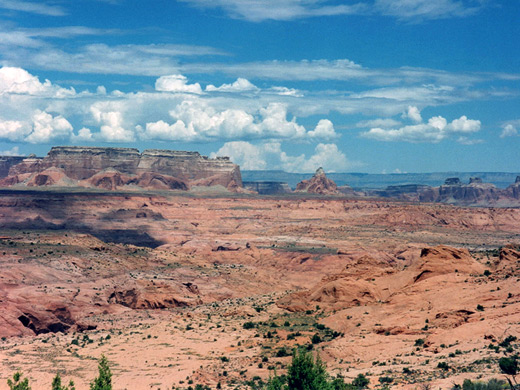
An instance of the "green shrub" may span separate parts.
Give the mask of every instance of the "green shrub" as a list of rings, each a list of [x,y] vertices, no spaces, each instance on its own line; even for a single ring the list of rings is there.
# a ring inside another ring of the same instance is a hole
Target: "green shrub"
[[[504,390],[506,385],[507,384],[503,381],[495,379],[490,379],[487,383],[478,381],[474,382],[468,379],[463,381],[462,390]]]
[[[52,390],[75,390],[75,385],[73,381],[71,379],[67,386],[61,384],[61,377],[59,373],[57,373],[53,380],[52,385]]]
[[[363,374],[358,374],[358,376],[353,380],[352,384],[355,388],[359,389],[363,389],[367,387],[368,386],[370,382],[368,378]]]
[[[17,372],[13,375],[13,379],[8,379],[7,383],[8,385],[10,390],[31,390],[31,387],[29,386],[29,382],[27,378],[24,378],[22,381],[22,376],[21,372]]]

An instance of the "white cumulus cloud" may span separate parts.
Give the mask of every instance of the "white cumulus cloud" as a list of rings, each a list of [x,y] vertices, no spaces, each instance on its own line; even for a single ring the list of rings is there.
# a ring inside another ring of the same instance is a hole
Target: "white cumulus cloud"
[[[20,141],[24,139],[26,135],[31,132],[31,128],[29,124],[21,121],[14,121],[10,120],[4,121],[0,120],[0,139],[6,139],[12,141]]]
[[[51,95],[55,97],[61,97],[75,95],[75,91],[72,87],[71,89],[66,89],[53,85],[48,79],[41,83],[38,78],[21,68],[15,67],[2,67],[0,70],[0,96],[6,94],[37,95]]]
[[[257,145],[244,141],[233,141],[225,143],[216,153],[211,154],[212,157],[221,156],[227,156],[244,170],[280,169],[289,172],[314,172],[317,168],[322,167],[327,171],[334,172],[346,171],[353,166],[335,144],[325,144],[321,143],[316,146],[313,154],[309,158],[302,154],[294,156],[288,154],[282,150],[281,143],[277,142],[264,143]]]
[[[60,139],[67,139],[72,135],[73,127],[63,116],[59,115],[55,116],[43,111],[37,110],[33,115],[32,119],[33,121],[33,131],[24,139],[28,142],[33,143],[47,143],[53,140]]]
[[[178,74],[174,75],[162,76],[156,80],[155,87],[156,91],[167,92],[174,92],[202,94],[202,89],[199,83],[191,84],[187,84],[188,80],[185,76]]]
[[[437,143],[447,138],[452,134],[466,134],[480,131],[481,122],[477,120],[472,120],[464,116],[454,120],[449,124],[446,119],[441,116],[437,116],[429,119],[427,123],[421,123],[406,126],[396,129],[386,129],[379,127],[372,128],[367,132],[361,133],[362,137],[373,139],[380,141],[401,141],[415,143],[426,142]],[[474,142],[466,137],[460,137],[459,142],[467,144]]]
[[[330,120],[326,119],[321,119],[318,123],[314,130],[307,133],[310,138],[327,139],[333,139],[338,137],[338,135],[335,131],[333,124]]]
[[[520,120],[515,120],[517,121],[511,121],[506,123],[502,125],[502,131],[499,138],[503,138],[520,135],[519,134],[518,128],[520,127]]]
[[[123,125],[123,112],[112,110],[109,104],[93,104],[90,109],[94,119],[100,126],[100,132],[96,134],[96,137],[103,141],[112,142],[129,142],[134,141],[135,136],[133,131],[125,128]]]
[[[420,111],[417,107],[413,106],[408,106],[407,111],[402,115],[403,119],[410,119],[414,122],[417,123],[421,123],[423,120]]]
[[[148,122],[144,130],[139,128],[142,139],[153,139],[183,141],[201,141],[251,139],[289,139],[298,140],[315,139],[326,140],[338,137],[330,120],[320,120],[314,130],[307,132],[304,126],[297,123],[295,118],[288,120],[287,105],[280,103],[270,103],[266,106],[249,112],[245,110],[236,108],[218,109],[204,100],[200,99],[192,99],[183,101],[168,113],[174,121],[172,125],[162,120],[155,122]]]
[[[206,92],[238,92],[257,91],[260,89],[257,87],[248,80],[243,78],[238,78],[236,81],[230,84],[223,84],[219,87],[210,84],[206,88]]]

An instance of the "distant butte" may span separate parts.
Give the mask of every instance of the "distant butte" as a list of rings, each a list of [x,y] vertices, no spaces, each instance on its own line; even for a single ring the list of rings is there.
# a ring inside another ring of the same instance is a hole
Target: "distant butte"
[[[312,178],[308,180],[304,180],[297,184],[296,191],[323,195],[333,195],[339,193],[336,183],[332,180],[327,177],[323,169],[324,168],[319,167]]]

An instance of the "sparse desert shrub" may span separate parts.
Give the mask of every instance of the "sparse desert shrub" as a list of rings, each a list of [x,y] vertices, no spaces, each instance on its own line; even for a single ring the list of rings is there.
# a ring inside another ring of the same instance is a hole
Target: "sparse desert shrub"
[[[250,321],[243,323],[243,328],[246,329],[251,329],[255,328],[255,323]]]
[[[355,388],[359,389],[363,389],[367,387],[368,386],[370,382],[368,378],[363,374],[358,374],[358,376],[353,380],[352,384]]]
[[[379,378],[379,382],[382,384],[388,384],[393,382],[393,378],[391,377],[385,376],[383,376]]]
[[[503,381],[495,379],[490,379],[487,383],[485,382],[476,381],[474,382],[468,379],[463,381],[462,390],[504,390],[506,385],[507,384]]]
[[[322,340],[319,334],[317,333],[313,335],[311,339],[312,344],[317,344],[321,342]]]
[[[75,385],[73,381],[71,379],[68,385],[62,385],[61,377],[59,373],[57,373],[53,380],[52,385],[52,390],[75,390]]]
[[[425,340],[423,339],[416,339],[414,345],[415,346],[423,346],[425,342]]]
[[[437,366],[437,368],[447,371],[450,368],[447,362],[439,362]]]
[[[286,348],[284,347],[282,347],[278,349],[276,353],[276,357],[283,357],[288,356],[290,355]]]
[[[21,372],[16,372],[13,376],[12,380],[10,379],[6,380],[10,390],[31,390],[31,388],[29,384],[28,378],[26,378],[22,379],[22,375]]]

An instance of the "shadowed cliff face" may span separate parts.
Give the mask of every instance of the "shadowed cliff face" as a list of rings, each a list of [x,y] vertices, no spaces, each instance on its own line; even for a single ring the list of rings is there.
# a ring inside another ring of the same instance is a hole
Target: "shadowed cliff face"
[[[127,185],[134,185],[149,189],[173,189],[186,190],[193,186],[214,186],[219,185],[230,190],[235,190],[243,186],[239,167],[231,162],[228,158],[222,157],[211,159],[196,152],[191,152],[160,150],[146,150],[142,153],[133,148],[69,147],[53,147],[45,158],[30,158],[5,161],[0,177],[6,177],[0,182],[3,186],[31,184],[36,186],[45,185],[59,185],[93,187],[101,187],[105,189],[115,189]],[[54,180],[52,174],[57,175],[57,169],[63,174]]]

